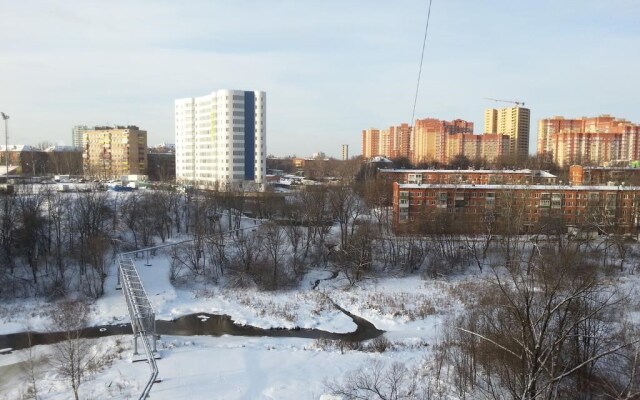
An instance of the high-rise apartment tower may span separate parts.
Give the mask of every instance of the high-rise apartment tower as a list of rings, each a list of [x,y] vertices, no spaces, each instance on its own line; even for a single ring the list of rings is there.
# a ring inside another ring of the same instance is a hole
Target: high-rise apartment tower
[[[82,148],[83,142],[83,133],[89,129],[87,126],[83,125],[77,125],[72,128],[72,146],[79,148]]]
[[[554,162],[560,165],[570,165],[574,163],[585,163],[595,165],[601,165],[612,162],[621,162],[626,163],[640,159],[640,124],[636,124],[621,118],[617,118],[606,114],[596,117],[566,118],[559,116],[540,120],[538,124],[538,152],[551,156]]]
[[[349,145],[347,144],[342,144],[341,149],[342,160],[348,160],[349,158]]]
[[[259,91],[219,90],[205,96],[179,99],[175,100],[176,181],[214,189],[229,190],[241,189],[256,190],[262,189],[266,170],[266,93]]]
[[[485,109],[485,128],[484,133],[489,134],[495,134],[508,135],[510,138],[510,146],[509,153],[514,159],[514,161],[520,161],[528,158],[529,148],[530,110],[527,108],[517,106],[508,108],[496,109]]]

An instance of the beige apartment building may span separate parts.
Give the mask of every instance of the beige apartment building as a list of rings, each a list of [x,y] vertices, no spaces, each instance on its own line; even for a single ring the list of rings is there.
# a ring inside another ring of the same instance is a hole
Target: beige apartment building
[[[135,126],[121,126],[111,127],[105,126],[103,127],[96,127],[83,133],[83,163],[84,175],[95,178],[106,179],[118,178],[123,175],[142,175],[147,174],[147,132]]]
[[[450,158],[449,151],[447,145],[448,140],[452,135],[465,134],[473,134],[473,123],[460,119],[456,119],[452,121],[448,121],[431,118],[416,120],[412,140],[410,155],[411,161],[415,164],[432,161],[444,162]]]
[[[379,143],[380,143],[380,130],[378,129],[371,128],[362,131],[362,156],[366,159],[381,155]]]
[[[517,161],[523,160],[528,157],[529,149],[530,111],[528,108],[518,106],[509,108],[495,109],[485,109],[485,134],[493,134],[508,135],[510,139],[510,145],[509,154]]]
[[[408,124],[404,123],[397,126],[392,126],[387,129],[380,130],[372,128],[362,131],[362,153],[364,158],[371,158],[377,156],[383,156],[391,158],[405,157],[410,158],[412,128]]]
[[[611,162],[627,162],[640,159],[640,125],[608,115],[603,115],[596,117],[585,117],[574,119],[566,119],[560,116],[540,120],[538,124],[538,152],[544,154],[550,154],[557,165],[570,165],[576,163],[582,163],[596,165],[604,165]]]
[[[404,124],[381,130],[371,128],[362,131],[362,152],[364,158],[371,158],[377,156],[384,156],[389,158],[408,157],[413,164],[435,162],[446,164],[450,162],[458,155],[463,155],[472,160],[479,159],[485,159],[489,162],[493,162],[498,157],[508,155],[510,148],[510,136],[497,134],[473,135],[474,123],[460,119],[448,121],[430,118],[416,120],[414,128]]]

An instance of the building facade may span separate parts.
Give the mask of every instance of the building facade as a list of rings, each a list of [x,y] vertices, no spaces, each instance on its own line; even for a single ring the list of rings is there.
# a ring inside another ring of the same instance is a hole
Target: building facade
[[[640,168],[634,167],[599,167],[589,166],[573,165],[569,167],[569,183],[572,185],[612,185],[635,186],[640,186]]]
[[[176,181],[192,184],[206,188],[226,190],[238,189],[262,190],[266,173],[266,93],[258,91],[219,90],[205,96],[179,99],[175,100]]]
[[[405,184],[474,184],[478,185],[489,184],[503,184],[536,185],[540,184],[551,185],[557,183],[557,177],[547,171],[526,169],[514,170],[460,170],[428,169],[379,169],[378,171],[381,177],[386,181],[390,183],[395,182]]]
[[[493,134],[508,135],[510,139],[510,155],[516,161],[521,161],[527,158],[529,154],[530,109],[517,106],[508,108],[496,109],[485,109],[485,134]]]
[[[612,162],[640,160],[640,125],[608,115],[602,115],[597,117],[584,117],[576,119],[566,119],[560,116],[540,120],[538,124],[538,153],[551,154],[554,161],[559,165],[584,164],[603,165]]]
[[[609,233],[633,233],[637,232],[640,197],[640,187],[604,186],[517,185],[423,184],[407,184],[393,183],[393,207],[394,229],[398,232],[446,233],[465,233],[564,233],[571,227],[590,232]]]
[[[349,145],[347,144],[342,144],[341,149],[341,156],[343,161],[348,160],[349,158]]]
[[[412,147],[412,129],[408,124],[404,123],[397,126],[392,126],[387,129],[380,130],[372,128],[362,131],[362,153],[364,158],[370,158],[378,156],[382,156],[392,158],[398,158],[403,157],[410,158],[410,151]]]
[[[72,128],[72,146],[79,148],[79,149],[82,148],[83,142],[83,135],[85,131],[89,130],[88,126],[82,125],[77,125]]]
[[[434,161],[446,163],[450,157],[450,149],[448,145],[449,139],[454,137],[458,140],[464,135],[473,135],[474,123],[459,119],[451,121],[447,121],[431,118],[426,119],[416,120],[413,132],[412,142],[410,156],[411,161],[415,164],[426,162]]]
[[[98,127],[85,131],[83,135],[83,172],[85,176],[102,179],[109,179],[118,178],[124,175],[147,175],[147,132],[131,125],[132,126]]]
[[[444,164],[448,164],[451,161],[458,155],[463,155],[470,160],[476,160],[483,159],[489,162],[493,162],[499,157],[504,156],[509,154],[510,142],[509,136],[496,134],[486,135],[462,134],[455,134],[451,135],[445,135],[444,151],[438,161]]]
[[[367,159],[378,156],[393,158],[407,157],[414,165],[435,162],[448,165],[457,155],[463,155],[472,160],[483,159],[491,163],[497,158],[509,154],[511,142],[508,135],[495,134],[473,135],[474,123],[460,119],[448,121],[430,118],[416,120],[413,129],[407,123],[381,130],[372,128],[362,131],[362,147],[363,157]]]
[[[362,155],[364,159],[369,159],[378,156],[383,156],[380,153],[380,130],[378,129],[370,128],[362,131]]]

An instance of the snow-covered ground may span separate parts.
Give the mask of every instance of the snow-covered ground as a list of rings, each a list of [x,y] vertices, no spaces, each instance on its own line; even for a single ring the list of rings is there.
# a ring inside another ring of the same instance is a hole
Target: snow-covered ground
[[[347,371],[360,368],[371,360],[398,361],[417,364],[437,341],[443,316],[463,307],[451,294],[474,279],[471,275],[454,282],[422,280],[419,276],[366,281],[348,290],[340,279],[323,280],[315,291],[311,283],[331,275],[328,271],[316,271],[306,276],[298,291],[261,292],[253,290],[229,290],[210,285],[207,289],[191,290],[172,287],[168,279],[169,260],[161,256],[151,260],[151,266],[146,266],[146,259],[137,259],[136,264],[158,319],[172,319],[183,315],[201,312],[230,315],[236,323],[266,328],[278,327],[287,328],[299,327],[320,329],[335,332],[352,332],[356,327],[352,320],[333,306],[328,298],[349,311],[370,321],[378,328],[387,331],[385,336],[395,344],[395,350],[382,353],[356,351],[322,346],[316,341],[308,339],[240,337],[164,336],[159,343],[162,358],[158,363],[162,382],[153,386],[152,397],[158,399],[172,399],[188,397],[192,399],[316,399],[328,391],[323,384],[323,380],[343,377]],[[108,355],[110,362],[91,375],[81,387],[82,398],[94,399],[111,398],[136,398],[148,378],[149,370],[145,362],[131,364],[132,340],[128,335],[91,340],[99,353]],[[1,305],[2,324],[0,330],[3,334],[22,331],[27,327],[34,330],[45,330],[47,303],[32,301]],[[0,399],[20,398],[26,387],[24,373],[19,363],[27,359],[27,349],[0,356]],[[115,289],[115,274],[111,274],[107,282],[107,294],[93,305],[92,325],[128,322],[127,309],[121,292]],[[69,399],[70,391],[64,382],[43,364],[38,374],[40,399]],[[48,346],[36,346],[36,352],[45,354],[49,351]]]
[[[317,348],[313,341],[302,339],[249,338],[235,337],[174,337],[163,337],[160,352],[163,358],[158,361],[161,382],[154,385],[150,396],[157,400],[194,399],[318,399],[329,392],[324,384],[325,380],[341,379],[348,372],[362,367],[372,360],[395,361],[419,363],[425,352],[418,350],[410,350],[381,353],[371,353],[356,351],[347,351],[343,354],[337,349],[322,350]],[[82,399],[120,399],[137,398],[148,378],[149,370],[145,362],[132,363],[127,359],[131,352],[131,338],[122,336],[95,340],[102,349],[117,349],[118,353],[113,361],[81,385],[80,392]],[[27,357],[25,349],[0,358],[0,399],[15,399],[26,388],[24,371],[17,363]],[[70,393],[66,384],[53,372],[42,365],[38,372],[38,391],[41,399],[54,400],[70,399]]]

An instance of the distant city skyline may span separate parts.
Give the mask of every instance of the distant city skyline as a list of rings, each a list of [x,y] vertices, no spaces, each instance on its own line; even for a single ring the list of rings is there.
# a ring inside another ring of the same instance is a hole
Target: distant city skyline
[[[350,157],[359,152],[362,129],[410,123],[428,1],[342,1],[313,2],[196,1],[183,4],[150,1],[74,2],[28,0],[3,4],[3,22],[0,26],[0,110],[9,116],[9,144],[36,144],[43,141],[72,145],[71,131],[74,125],[138,125],[148,131],[148,143],[174,142],[174,99],[227,87],[269,92],[268,153],[278,156],[290,155],[307,156],[319,151],[340,159],[343,143],[351,147]],[[639,64],[640,28],[636,23],[640,2],[630,0],[513,2],[509,0],[445,2],[434,0],[415,118],[462,119],[472,121],[480,134],[485,109],[509,106],[485,99],[493,98],[522,101],[531,111],[530,152],[535,151],[537,121],[559,115],[571,118],[609,114],[640,124],[637,96],[640,86],[635,66]],[[243,20],[243,29],[238,29],[237,20]]]

